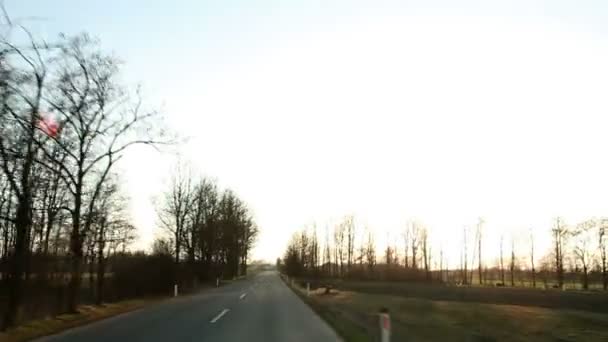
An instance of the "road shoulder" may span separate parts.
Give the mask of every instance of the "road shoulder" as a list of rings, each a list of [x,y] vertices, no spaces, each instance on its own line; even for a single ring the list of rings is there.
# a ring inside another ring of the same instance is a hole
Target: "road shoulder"
[[[370,340],[370,336],[361,327],[350,320],[342,318],[340,314],[341,313],[333,311],[328,307],[316,302],[313,298],[307,296],[306,289],[298,286],[297,282],[292,284],[285,276],[281,274],[281,278],[285,285],[307,305],[324,321],[330,326],[343,341],[354,342],[366,342]]]
[[[0,340],[7,342],[16,342],[29,341],[38,338],[63,332],[67,330],[110,318],[136,311],[153,304],[160,302],[170,297],[155,297],[151,298],[128,300],[112,303],[104,304],[100,306],[92,305],[84,305],[79,307],[78,313],[68,314],[64,314],[49,318],[30,321],[23,324],[13,329],[0,333]]]

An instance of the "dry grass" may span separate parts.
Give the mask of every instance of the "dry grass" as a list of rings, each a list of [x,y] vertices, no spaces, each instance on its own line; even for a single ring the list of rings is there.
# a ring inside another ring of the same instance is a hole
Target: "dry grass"
[[[155,298],[151,299],[145,299],[131,300],[97,306],[89,305],[79,307],[79,312],[74,314],[65,314],[46,319],[31,321],[24,324],[16,328],[0,334],[0,341],[7,342],[14,342],[27,341],[39,337],[54,334],[74,327],[83,325],[106,318],[138,309],[160,300],[160,298]]]
[[[373,294],[390,295],[401,297],[422,298],[437,301],[449,301],[493,304],[541,307],[559,310],[575,310],[590,311],[608,314],[608,293],[601,291],[578,291],[574,290],[564,291],[553,289],[548,290],[517,287],[448,286],[437,284],[432,284],[405,282],[357,281],[344,280],[335,282],[335,288],[342,290]]]
[[[333,307],[321,301],[316,300],[314,296],[309,297],[305,294],[305,290],[294,285],[293,286],[286,282],[287,286],[293,289],[296,294],[305,302],[335,330],[345,341],[354,342],[365,342],[371,340],[366,326],[361,324],[355,320],[350,319],[343,317],[344,312],[337,310]]]
[[[323,295],[321,291],[315,291],[309,299],[315,305],[334,313],[334,317],[344,320],[348,320],[364,329],[368,339],[373,338],[377,328],[377,320],[375,313],[382,307],[388,307],[391,313],[394,340],[399,341],[535,341],[608,341],[608,314],[568,310],[559,310],[526,306],[487,304],[466,302],[443,301],[344,291],[333,295]]]

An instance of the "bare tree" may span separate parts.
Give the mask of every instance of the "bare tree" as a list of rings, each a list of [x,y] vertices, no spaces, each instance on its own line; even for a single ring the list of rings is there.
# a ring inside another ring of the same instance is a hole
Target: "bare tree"
[[[479,218],[479,220],[477,226],[477,232],[476,234],[478,246],[478,269],[479,285],[483,284],[482,269],[482,227],[484,222],[482,218]]]
[[[95,288],[95,303],[100,306],[105,298],[104,289],[105,285],[107,258],[111,251],[115,251],[118,246],[122,246],[121,252],[125,253],[126,246],[136,237],[132,234],[135,229],[129,222],[128,216],[125,210],[127,201],[125,197],[120,195],[117,178],[113,176],[104,186],[100,195],[100,200],[95,207],[93,225],[91,237],[95,249],[94,254],[94,258],[96,262],[96,281],[95,286],[90,288]]]
[[[468,259],[467,232],[467,227],[464,227],[463,230],[463,280],[463,284],[467,284],[468,280],[468,275],[467,277],[468,269],[467,271],[468,263]]]
[[[328,225],[326,225],[325,230],[325,242],[323,256],[324,262],[324,266],[326,269],[324,270],[325,274],[330,275],[331,277],[332,269],[331,250],[329,234],[329,229]]]
[[[221,252],[224,256],[224,263],[223,268],[226,275],[230,277],[234,277],[243,273],[243,264],[246,260],[248,252],[253,245],[258,233],[258,229],[253,220],[245,203],[237,197],[233,191],[229,190],[224,190],[218,204],[219,208],[218,215],[218,224],[221,230],[220,241],[221,243],[220,248]],[[307,248],[301,247],[305,258],[303,265],[310,265],[308,256],[306,254]],[[307,247],[309,242],[307,238],[306,245]]]
[[[504,264],[503,251],[503,244],[504,238],[501,234],[500,241],[500,267],[501,283],[504,287],[505,283]]]
[[[174,249],[172,245],[172,241],[170,239],[160,238],[156,238],[153,243],[152,246],[152,254],[155,255],[167,255],[172,256]]]
[[[157,113],[153,111],[144,112],[139,94],[133,103],[128,93],[118,82],[119,62],[114,58],[99,51],[99,43],[86,35],[82,35],[71,38],[64,37],[60,45],[51,90],[43,96],[44,103],[59,116],[60,135],[48,135],[49,143],[36,143],[43,153],[54,165],[59,166],[61,178],[67,186],[72,198],[68,209],[72,217],[72,229],[70,236],[71,277],[68,294],[68,306],[71,312],[76,310],[81,280],[81,266],[83,258],[83,244],[91,228],[93,217],[92,212],[99,197],[103,185],[111,169],[129,147],[136,144],[154,145],[161,142],[155,139],[162,137],[162,129],[157,137],[152,137],[155,127],[160,127],[156,119]],[[46,146],[59,147],[65,155],[65,159],[60,161],[52,153],[52,149]],[[56,169],[51,165],[42,164],[50,170]]]
[[[555,220],[554,226],[552,229],[554,248],[555,267],[557,278],[559,288],[563,289],[564,279],[564,255],[563,251],[566,243],[568,232],[567,226],[563,223],[561,218],[558,216]]]
[[[534,289],[536,286],[536,272],[534,258],[534,237],[532,229],[530,231],[530,256],[532,279],[532,285]]]
[[[12,213],[13,209],[14,197],[10,185],[4,176],[4,173],[0,172],[0,226],[2,238],[2,243],[0,246],[2,249],[0,256],[3,260],[7,260],[9,256],[11,242],[11,238],[13,227]],[[3,270],[2,278],[5,279],[6,275],[5,270]]]
[[[46,44],[36,42],[29,32],[24,29],[31,39],[25,47],[17,47],[4,36],[0,42],[0,99],[1,103],[0,116],[0,166],[15,201],[14,218],[3,217],[13,223],[15,242],[9,257],[8,301],[2,327],[7,328],[15,324],[19,305],[23,296],[23,281],[28,255],[28,237],[32,228],[32,206],[35,182],[33,176],[39,151],[36,143],[41,137],[38,127],[44,89],[48,78],[47,61],[43,54]]]
[[[318,266],[319,262],[318,258],[319,252],[319,245],[317,233],[316,224],[315,225],[314,223],[312,232],[311,232],[309,252],[310,258],[310,262],[311,266],[310,267],[314,276],[318,276]]]
[[[220,233],[218,229],[218,214],[219,210],[218,201],[218,191],[217,184],[212,180],[204,178],[195,186],[196,190],[195,203],[194,207],[196,211],[194,225],[196,226],[198,237],[198,245],[200,257],[202,261],[204,274],[209,274],[215,262],[214,256],[216,256],[218,247],[218,237]]]
[[[512,242],[510,266],[510,274],[511,286],[514,287],[515,285],[514,281],[515,263],[515,242],[513,237],[512,236],[511,242]]]
[[[336,263],[339,267],[339,275],[342,276],[345,274],[344,271],[345,248],[344,244],[345,234],[345,226],[341,223],[336,225],[334,229],[334,242],[336,257],[335,256]]]
[[[192,199],[192,186],[190,173],[184,164],[178,164],[170,183],[169,189],[165,194],[161,206],[158,210],[159,219],[163,227],[171,233],[173,237],[174,252],[175,264],[179,263],[180,259],[181,249],[184,244],[183,240]]]
[[[414,221],[410,223],[410,234],[409,232],[412,254],[412,267],[415,271],[416,270],[418,266],[417,261],[417,253],[419,245],[419,237],[420,231],[419,233],[420,228],[418,223]]]
[[[421,240],[421,245],[423,257],[425,273],[425,277],[427,281],[430,280],[430,247],[428,243],[428,232],[425,226],[420,230]]]
[[[356,263],[357,262],[359,266],[359,270],[364,269],[362,268],[365,257],[365,246],[363,242],[360,242],[358,250],[358,254],[359,253],[356,259]],[[363,240],[366,235],[365,232],[362,236],[361,241],[363,241]]]
[[[371,231],[368,232],[368,233],[365,250],[366,258],[366,262],[368,266],[368,270],[370,274],[373,273],[375,264],[376,264],[376,256],[375,243],[373,235]]]
[[[47,181],[44,184],[42,210],[46,217],[46,227],[44,227],[44,238],[41,231],[41,237],[43,240],[41,247],[42,253],[49,255],[49,244],[50,236],[60,215],[62,210],[68,206],[68,190],[66,186],[62,181],[60,168],[56,165],[51,164],[52,170],[43,169],[45,175],[41,176]],[[52,156],[61,163],[64,163],[65,154],[58,148],[56,148],[50,152]]]
[[[394,252],[392,247],[389,245],[387,245],[385,250],[384,251],[384,262],[388,265],[389,265],[393,264],[394,256],[393,257]]]
[[[605,292],[608,288],[608,283],[607,260],[607,242],[608,236],[607,238],[608,230],[608,219],[602,218],[598,226],[599,232],[599,242],[598,246],[600,255],[603,289]]]
[[[352,215],[346,217],[343,222],[346,231],[347,247],[347,271],[350,273],[353,262],[354,255],[355,239],[355,225],[354,218]]]
[[[300,248],[299,253],[301,262],[304,269],[305,269],[309,268],[311,263],[310,264],[309,244],[310,240],[305,228],[303,228],[300,232],[300,238],[299,240],[300,244]]]
[[[368,234],[369,230],[367,226],[363,226],[365,227],[360,231],[359,244],[359,246],[358,250],[359,254],[356,260],[358,262],[359,266],[359,271],[360,271],[364,270],[363,265],[365,258],[365,240]]]
[[[406,225],[406,228],[403,234],[404,242],[404,264],[405,268],[409,268],[408,252],[409,250],[409,240],[410,230],[409,230]]]
[[[574,255],[581,267],[582,267],[583,277],[582,281],[583,289],[587,290],[589,287],[589,282],[588,271],[594,255],[593,250],[591,247],[592,233],[596,225],[596,220],[587,220],[578,224],[571,233],[574,241]]]
[[[440,249],[440,251],[439,256],[440,254],[439,272],[440,275],[439,278],[442,283],[444,280],[444,267],[443,260],[444,262],[443,248],[441,244]]]

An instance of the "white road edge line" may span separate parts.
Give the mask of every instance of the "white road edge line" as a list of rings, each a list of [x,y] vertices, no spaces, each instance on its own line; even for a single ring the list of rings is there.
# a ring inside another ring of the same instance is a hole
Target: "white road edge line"
[[[210,323],[214,323],[223,317],[226,313],[230,311],[229,309],[224,309],[215,317],[210,321]]]

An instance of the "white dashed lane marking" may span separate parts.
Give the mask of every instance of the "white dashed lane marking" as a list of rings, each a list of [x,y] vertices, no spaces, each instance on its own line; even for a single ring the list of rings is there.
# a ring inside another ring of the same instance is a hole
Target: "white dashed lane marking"
[[[231,311],[228,309],[224,309],[215,317],[209,322],[211,323],[215,323],[220,319],[228,312]]]

